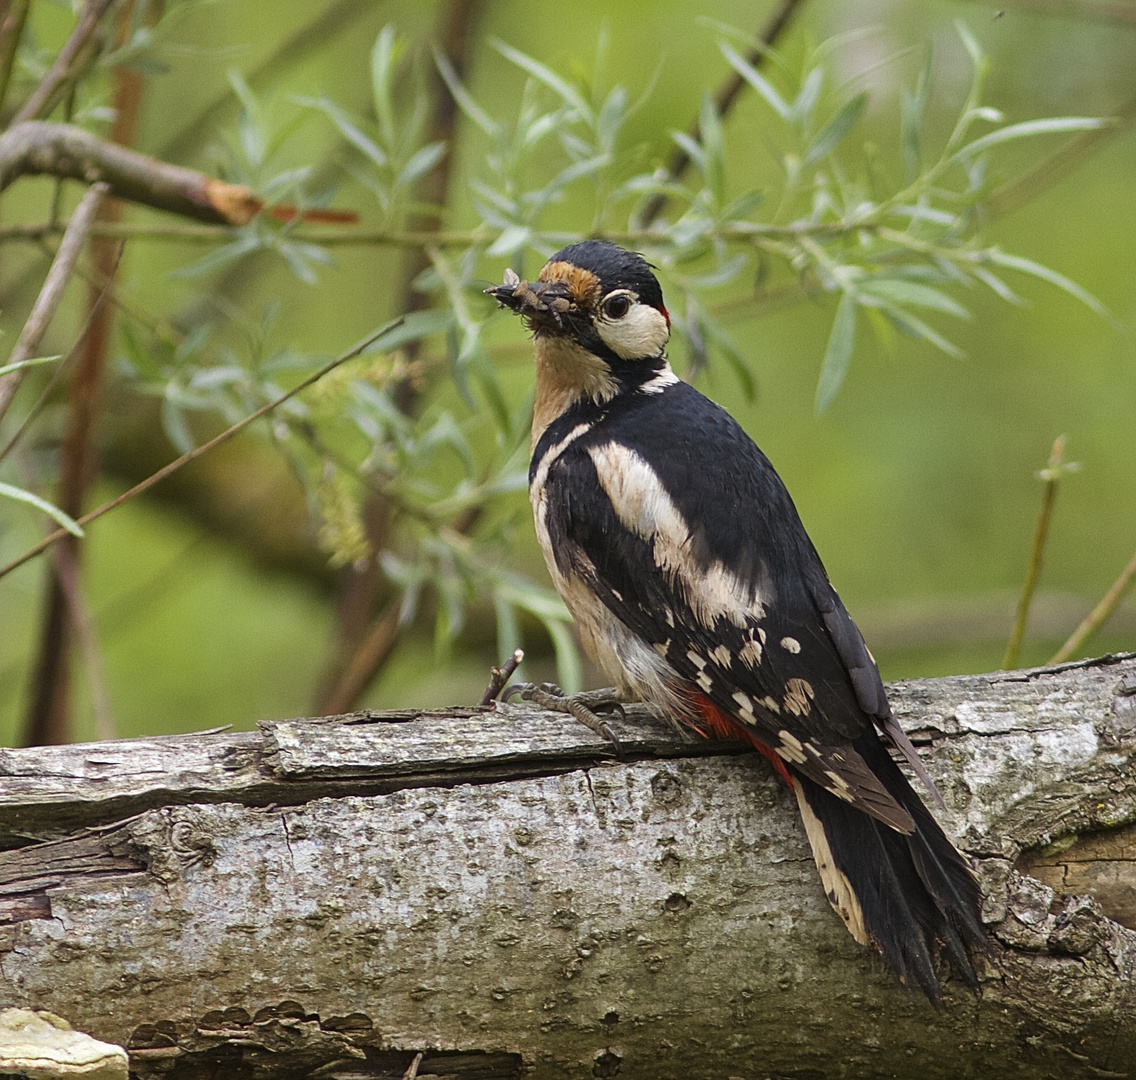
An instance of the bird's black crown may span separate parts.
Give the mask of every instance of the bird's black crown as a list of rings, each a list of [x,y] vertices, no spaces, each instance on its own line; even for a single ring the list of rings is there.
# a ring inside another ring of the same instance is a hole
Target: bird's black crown
[[[642,302],[660,309],[664,307],[661,286],[652,271],[651,266],[641,254],[626,250],[611,242],[602,240],[587,240],[564,247],[550,258],[549,263],[565,262],[594,273],[600,281],[602,296],[617,288],[627,288],[633,290]]]

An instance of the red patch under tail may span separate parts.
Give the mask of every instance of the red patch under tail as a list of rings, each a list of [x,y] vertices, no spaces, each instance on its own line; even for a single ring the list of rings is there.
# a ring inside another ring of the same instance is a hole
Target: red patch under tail
[[[705,729],[697,723],[688,720],[688,725],[705,738],[714,737],[725,739],[739,739],[749,743],[772,763],[774,769],[790,789],[795,789],[796,783],[785,762],[778,753],[759,740],[755,734],[743,724],[729,716],[702,694],[695,692],[688,696],[698,711],[705,725]]]

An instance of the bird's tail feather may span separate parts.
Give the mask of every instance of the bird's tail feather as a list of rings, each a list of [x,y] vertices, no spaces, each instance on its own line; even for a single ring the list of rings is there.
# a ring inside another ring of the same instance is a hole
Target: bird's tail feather
[[[876,946],[891,969],[908,985],[914,979],[934,1004],[942,997],[933,959],[940,949],[971,988],[978,983],[967,950],[985,950],[987,943],[980,917],[981,893],[973,872],[919,798],[878,737],[871,732],[853,744],[898,803],[909,812],[915,824],[914,832],[905,836],[845,802],[806,777],[795,776],[797,799],[828,898],[857,940]]]

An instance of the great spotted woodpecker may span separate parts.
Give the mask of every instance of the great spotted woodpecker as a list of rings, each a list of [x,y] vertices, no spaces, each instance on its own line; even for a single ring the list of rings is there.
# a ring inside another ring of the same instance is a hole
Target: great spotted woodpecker
[[[933,794],[939,796],[890,709],[876,663],[832,586],[785,487],[768,460],[732,417],[674,374],[665,355],[671,325],[658,282],[644,258],[605,241],[584,241],[558,251],[531,284],[508,270],[505,283],[487,292],[525,319],[534,337],[537,374],[529,487],[538,538],[552,579],[578,626],[585,647],[625,700],[637,700],[705,735],[745,739],[766,755],[795,795],[827,898],[857,942],[874,946],[905,984],[913,977],[934,1003],[942,996],[933,960],[940,948],[971,988],[977,982],[967,950],[985,948],[977,879],[893,761],[887,743],[899,751]],[[597,726],[584,694],[564,709]]]

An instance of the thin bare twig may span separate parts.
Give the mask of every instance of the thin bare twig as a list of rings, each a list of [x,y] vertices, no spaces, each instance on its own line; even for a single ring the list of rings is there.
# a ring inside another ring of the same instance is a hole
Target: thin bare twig
[[[1113,614],[1128,590],[1136,579],[1136,553],[1132,558],[1102,599],[1081,623],[1070,637],[1049,662],[1051,664],[1064,663],[1079,651],[1087,639],[1099,629]]]
[[[496,237],[497,232],[487,227],[465,230],[432,232],[424,230],[380,230],[347,227],[335,229],[300,226],[291,233],[293,239],[328,246],[370,245],[413,248],[438,247],[468,247],[477,243],[487,243]],[[124,222],[116,224],[100,224],[93,228],[92,235],[106,238],[169,241],[206,244],[232,241],[231,225],[156,224]],[[18,224],[0,226],[0,243],[11,240],[37,242],[62,232],[66,224],[48,221],[38,225]],[[604,233],[611,238],[649,239],[658,236],[640,231],[633,234]]]
[[[59,305],[64,290],[73,272],[75,264],[107,189],[105,185],[95,183],[84,196],[72,217],[40,292],[9,359],[9,363],[19,363],[34,357]],[[27,368],[15,370],[0,378],[0,420],[4,416],[26,373]]]
[[[1065,436],[1061,435],[1054,441],[1047,467],[1036,475],[1044,481],[1042,501],[1037,520],[1029,562],[1018,606],[1016,620],[1002,662],[1003,671],[1016,668],[1034,594],[1041,572],[1048,531],[1060,479],[1065,473],[1078,467],[1076,463],[1064,464]]]
[[[1136,95],[1132,95],[1112,115],[1113,123],[1087,131],[1071,140],[1028,172],[999,186],[990,195],[985,204],[989,216],[1004,215],[1035,199],[1127,131],[1136,120]],[[1127,4],[1133,14],[1136,23],[1136,4]]]
[[[416,1080],[419,1068],[424,1058],[424,1052],[418,1052],[408,1067],[401,1080]]]
[[[522,649],[517,649],[502,667],[491,667],[491,679],[478,704],[483,707],[495,702],[509,679],[523,661],[524,653]]]
[[[20,425],[8,441],[0,450],[0,463],[8,456],[24,436],[51,396],[63,375],[68,369],[72,360],[77,354],[94,321],[111,293],[112,284],[125,246],[120,244],[109,276],[105,281],[96,301],[88,315],[87,321],[72,347],[56,366],[44,389],[28,411]]]
[[[766,52],[775,45],[803,0],[780,0],[779,4],[767,21],[758,38],[759,45],[750,50],[746,58],[748,63],[757,68],[764,62]],[[733,71],[721,85],[715,95],[715,111],[720,118],[727,114],[746,84],[741,75]],[[665,166],[668,179],[679,179],[691,163],[690,155],[680,146],[676,146]],[[665,193],[659,192],[652,196],[645,205],[639,216],[643,224],[648,225],[658,218],[669,199]],[[688,133],[696,143],[702,138],[700,124],[696,119]]]
[[[309,22],[301,25],[258,66],[244,74],[246,83],[255,93],[277,85],[289,70],[317,51],[325,49],[333,39],[345,33],[358,32],[355,27],[361,16],[372,13],[381,5],[374,0],[338,0],[322,8]],[[184,127],[177,129],[157,150],[157,157],[166,160],[184,160],[206,140],[214,138],[224,125],[223,117],[240,102],[228,88],[202,108]]]
[[[81,653],[90,691],[98,740],[113,740],[117,738],[116,727],[111,707],[104,664],[94,620],[82,588],[79,577],[78,544],[67,542],[57,546],[55,550],[55,570],[69,609],[70,618]]]
[[[234,437],[238,433],[315,383],[344,363],[358,356],[383,335],[400,325],[404,321],[401,316],[384,326],[304,380],[291,390],[264,405],[199,447],[182,455],[120,495],[80,518],[78,524],[85,526],[138,495],[209,451]],[[32,548],[0,569],[0,578],[23,565],[66,536],[71,535],[66,529],[58,529]]]
[[[12,0],[0,21],[0,110],[5,101],[13,67],[30,6],[31,0]]]
[[[79,21],[67,42],[58,54],[44,77],[13,119],[13,126],[48,115],[66,89],[67,84],[73,80],[77,69],[82,66],[83,57],[93,39],[101,21],[116,0],[87,0]]]

